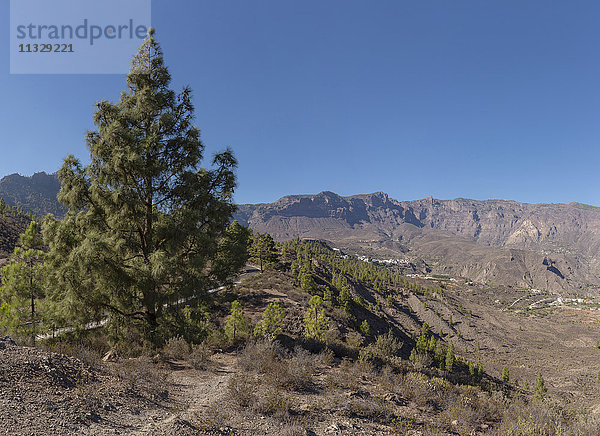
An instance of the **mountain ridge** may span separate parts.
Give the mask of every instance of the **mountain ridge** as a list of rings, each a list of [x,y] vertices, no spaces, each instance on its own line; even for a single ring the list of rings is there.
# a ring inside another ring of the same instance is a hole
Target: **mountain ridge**
[[[58,202],[56,197],[60,188],[60,183],[56,173],[50,174],[43,171],[34,173],[32,176],[25,176],[15,173],[5,176],[0,181],[0,196],[10,207],[19,207],[26,211],[35,215],[40,218],[50,213],[60,218],[66,213],[66,208]]]
[[[278,240],[306,237],[326,239],[344,248],[356,251],[393,254],[408,252],[432,265],[434,270],[484,281],[497,281],[516,286],[532,287],[541,286],[554,290],[583,289],[600,286],[600,208],[579,203],[569,204],[522,203],[512,200],[474,200],[461,198],[449,200],[440,200],[430,197],[418,200],[402,201],[390,198],[384,191],[343,197],[329,191],[324,191],[318,194],[286,196],[272,203],[253,205],[240,205],[234,218],[257,231],[270,233]],[[517,250],[518,255],[510,254],[510,250]]]
[[[268,232],[281,241],[299,237],[326,240],[341,248],[360,254],[376,257],[400,258],[412,265],[411,273],[417,270],[458,276],[481,282],[529,288],[539,287],[555,291],[583,291],[600,288],[600,208],[580,203],[523,203],[513,200],[496,199],[480,200],[461,198],[442,200],[431,196],[417,200],[396,200],[383,191],[345,196],[327,190],[316,194],[287,195],[271,203],[240,204],[233,218],[261,233]],[[56,174],[39,172],[29,177],[13,174],[0,178],[0,197],[10,206],[18,207],[39,217],[51,213],[60,218],[66,210],[56,199],[60,185]]]

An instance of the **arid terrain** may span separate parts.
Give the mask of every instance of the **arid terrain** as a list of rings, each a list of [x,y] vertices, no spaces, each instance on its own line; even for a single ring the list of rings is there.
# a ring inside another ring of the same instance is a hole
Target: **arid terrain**
[[[467,278],[482,283],[584,293],[593,292],[600,286],[600,260],[597,255],[600,244],[600,212],[597,208],[580,204],[529,204],[503,200],[480,201],[467,199],[441,200],[430,198],[413,201],[400,201],[390,198],[383,192],[345,197],[327,191],[314,195],[298,195],[285,197],[273,203],[241,206],[235,218],[257,231],[271,233],[278,241],[297,237],[323,239],[348,252],[383,259],[397,259],[415,265],[419,272],[431,272]]]
[[[566,301],[557,306],[558,294],[506,288],[502,289],[455,282],[445,278],[413,281],[423,287],[392,294],[386,303],[364,312],[358,305],[354,316],[369,320],[373,335],[386,327],[378,325],[387,317],[398,338],[404,338],[397,358],[363,360],[354,358],[365,340],[337,309],[327,310],[331,320],[328,347],[323,348],[302,340],[302,321],[309,295],[295,284],[289,273],[271,270],[246,279],[232,290],[220,290],[217,299],[224,322],[230,300],[240,300],[249,324],[256,325],[269,302],[279,301],[287,312],[283,334],[275,342],[253,341],[224,348],[209,343],[191,351],[185,342],[172,341],[159,354],[136,357],[110,356],[103,362],[104,347],[92,347],[88,338],[80,347],[61,341],[45,346],[76,357],[19,347],[4,339],[0,348],[0,385],[3,419],[7,424],[3,434],[111,434],[155,435],[232,434],[246,435],[363,434],[530,434],[513,432],[519,417],[543,424],[545,419],[559,419],[551,405],[560,400],[574,410],[585,406],[586,414],[564,418],[565,434],[595,434],[593,428],[600,420],[600,385],[597,380],[600,324],[596,301]],[[481,382],[471,382],[465,366],[447,380],[424,362],[408,362],[405,350],[410,350],[424,322],[455,346],[458,362],[481,360],[485,373]],[[542,407],[532,402],[534,378],[542,373],[552,400]],[[368,286],[355,281],[352,286],[354,298],[376,301],[381,297]],[[315,281],[327,280],[328,264],[316,263]],[[503,367],[510,368],[510,382],[504,387],[500,380]],[[530,388],[522,389],[526,380]]]
[[[85,331],[64,330],[58,337],[45,336],[31,349],[27,337],[0,340],[0,417],[5,424],[0,434],[131,434],[136,435],[253,434],[302,435],[314,434],[511,435],[598,434],[600,416],[600,308],[595,270],[597,210],[578,205],[526,205],[513,202],[474,202],[470,200],[398,202],[382,194],[343,198],[327,192],[314,196],[289,196],[271,205],[242,206],[236,217],[260,232],[268,231],[281,241],[263,273],[247,275],[233,287],[214,289],[203,343],[192,346],[181,338],[173,338],[161,350],[111,348],[101,326]],[[2,220],[6,257],[31,217],[21,209],[4,206]],[[306,338],[306,318],[312,296],[321,296],[327,326],[320,341]],[[285,318],[276,338],[268,340],[253,331],[274,301],[285,310]],[[240,302],[248,327],[234,342],[224,336],[233,301]],[[444,369],[444,353],[451,345],[456,358],[452,372]],[[540,402],[535,380],[542,375],[547,391]],[[426,350],[414,355],[424,334],[430,341]],[[263,265],[254,257],[252,269]]]

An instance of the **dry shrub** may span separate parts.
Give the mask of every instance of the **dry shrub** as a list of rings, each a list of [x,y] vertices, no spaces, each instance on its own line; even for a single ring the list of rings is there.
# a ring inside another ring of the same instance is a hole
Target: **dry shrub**
[[[148,395],[151,399],[166,398],[168,395],[168,386],[167,381],[168,373],[160,367],[154,364],[148,356],[142,356],[138,358],[131,358],[118,363],[116,369],[116,373],[119,378],[129,389],[133,393],[140,396],[144,396]]]
[[[325,375],[324,384],[324,388],[325,394],[332,393],[330,392],[334,391],[340,387],[339,383],[340,379],[340,378],[337,374],[333,373],[329,373]]]
[[[205,370],[208,366],[210,359],[211,353],[207,346],[203,344],[199,344],[197,345],[193,345],[191,351],[189,355],[189,361],[193,368],[199,370]]]
[[[354,362],[349,359],[344,358],[341,363],[338,370],[334,374],[330,383],[333,386],[353,390],[357,390],[358,388],[362,373],[362,369]]]
[[[363,359],[360,359],[356,361],[354,365],[356,374],[362,379],[372,379],[377,375],[377,371],[375,366],[371,360],[367,358]]]
[[[548,425],[548,423],[541,424],[537,422],[535,418],[520,416],[503,423],[498,430],[498,434],[504,436],[547,436],[562,435],[566,433],[559,424],[553,422]]]
[[[403,343],[396,338],[390,329],[387,334],[377,336],[376,342],[373,346],[373,350],[374,354],[384,359],[388,359],[396,356],[402,347]]]
[[[416,371],[422,371],[431,367],[433,363],[433,360],[431,356],[427,353],[417,353],[413,362],[413,366]]]
[[[195,423],[199,430],[207,432],[220,432],[222,428],[227,426],[229,416],[220,403],[213,403],[201,415],[196,417]]]
[[[437,396],[439,404],[445,409],[440,414],[440,422],[446,425],[446,428],[451,428],[461,434],[467,434],[476,430],[481,423],[488,422],[498,421],[506,408],[506,400],[501,392],[495,392],[491,395],[475,387],[469,386],[462,386],[458,387],[443,379],[432,378],[432,383],[439,387]]]
[[[494,392],[490,394],[486,392],[478,391],[476,400],[473,401],[472,406],[476,415],[476,419],[481,422],[484,421],[498,421],[506,409],[508,402],[503,393],[498,391]],[[465,387],[469,389],[476,389],[471,387]]]
[[[408,432],[416,428],[416,419],[413,417],[397,416],[392,419],[392,427],[394,431],[394,434],[402,435],[411,434]]]
[[[445,410],[439,415],[439,420],[446,425],[446,427],[456,431],[460,434],[469,434],[475,431],[478,423],[476,415],[470,404],[460,400],[454,402]]]
[[[350,346],[354,348],[359,348],[363,346],[364,340],[363,336],[360,333],[353,331],[346,336],[346,343]]]
[[[382,423],[390,423],[395,416],[393,406],[387,401],[381,398],[368,398],[350,398],[347,402],[344,408],[344,411],[347,415]]]
[[[401,379],[399,375],[395,374],[393,368],[387,365],[381,369],[378,377],[377,384],[383,388],[389,391],[393,391]]]
[[[239,373],[232,376],[229,381],[227,388],[228,392],[228,396],[230,400],[234,405],[246,408],[247,407],[256,402],[256,397],[257,383],[251,375],[243,373]]]
[[[271,388],[262,386],[255,395],[256,400],[252,407],[254,411],[264,415],[269,415],[273,416],[279,420],[284,420],[289,418],[292,407],[292,401],[287,395]]]
[[[315,358],[307,351],[300,348],[296,348],[294,354],[282,362],[281,372],[278,374],[270,374],[274,379],[275,384],[293,390],[302,391],[310,389],[313,384],[313,374],[315,370]]]
[[[294,354],[287,353],[276,341],[263,340],[247,344],[238,357],[238,364],[243,371],[260,374],[265,382],[274,386],[281,387],[292,390],[302,391],[311,388],[313,383],[312,376],[315,370],[315,360],[320,359],[319,357],[315,357],[307,351],[300,348],[296,348]]]
[[[349,359],[344,358],[341,362],[338,369],[333,372],[326,377],[326,386],[330,389],[338,388],[356,391],[359,387],[361,382],[369,381],[372,384],[377,382],[378,374],[374,366],[370,361],[366,360],[353,361]]]
[[[44,347],[46,352],[47,351],[67,355],[78,359],[86,365],[93,368],[98,368],[102,358],[101,349],[97,349],[77,342],[66,342],[58,342],[50,344]]]
[[[279,436],[303,436],[308,435],[306,431],[301,425],[291,422],[293,423],[285,423],[278,431]]]
[[[242,370],[265,374],[279,370],[280,357],[286,353],[277,341],[261,340],[254,342],[249,342],[238,356],[238,364]]]
[[[340,332],[336,325],[331,324],[325,334],[325,343],[328,344],[338,343],[341,342],[342,337]]]
[[[600,416],[597,414],[591,414],[585,413],[578,417],[578,418],[574,424],[570,427],[567,434],[575,436],[575,435],[590,436],[598,434],[598,429],[600,429]]]
[[[162,352],[165,357],[169,359],[180,360],[186,359],[190,353],[190,347],[183,337],[179,336],[170,338],[162,348]]]
[[[496,435],[509,436],[581,436],[599,435],[600,417],[575,408],[571,406],[549,401],[541,402],[535,402],[513,401],[506,409],[502,420],[496,431]]]
[[[406,373],[402,378],[402,382],[397,387],[397,392],[404,397],[420,406],[425,406],[432,398],[435,391],[433,386],[425,375],[415,372]]]
[[[326,366],[330,366],[334,363],[334,359],[335,357],[334,353],[331,349],[327,348],[325,348],[319,355],[320,364]]]

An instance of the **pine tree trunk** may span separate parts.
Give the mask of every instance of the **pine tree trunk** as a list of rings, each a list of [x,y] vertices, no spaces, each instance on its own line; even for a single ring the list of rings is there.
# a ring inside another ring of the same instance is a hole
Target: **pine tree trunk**
[[[158,325],[156,313],[152,312],[148,312],[146,316],[147,322],[150,329],[149,334],[149,339],[152,345],[155,346],[157,345],[157,341],[156,332]]]

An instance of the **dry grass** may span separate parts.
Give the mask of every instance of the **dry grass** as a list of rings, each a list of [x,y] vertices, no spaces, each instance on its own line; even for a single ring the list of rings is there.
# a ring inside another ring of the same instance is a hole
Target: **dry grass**
[[[88,366],[94,368],[98,368],[101,362],[102,356],[107,347],[101,345],[93,346],[97,344],[84,344],[80,342],[59,341],[59,342],[48,343],[44,344],[44,350],[51,352],[67,355],[78,359]]]

